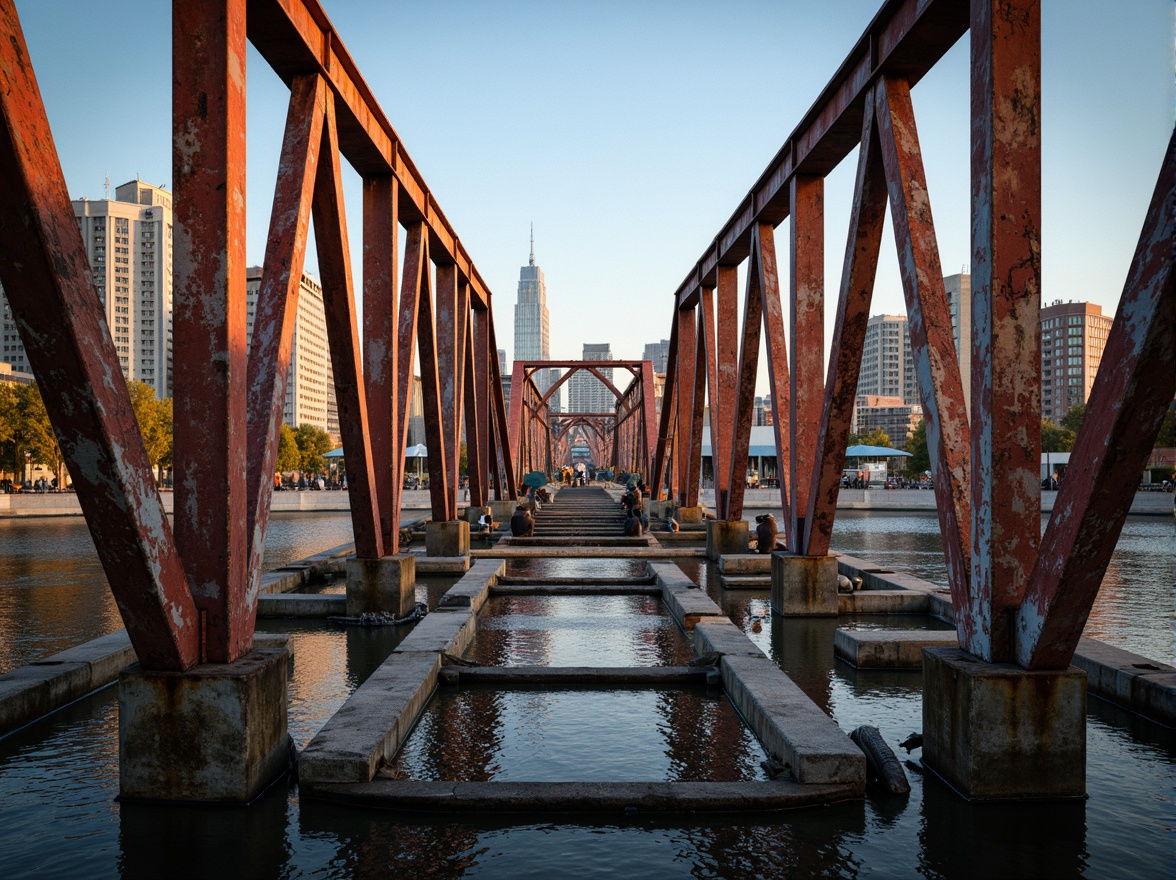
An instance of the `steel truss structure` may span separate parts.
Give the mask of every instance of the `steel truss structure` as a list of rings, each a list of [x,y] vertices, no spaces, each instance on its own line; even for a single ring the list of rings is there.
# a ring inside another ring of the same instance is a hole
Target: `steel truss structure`
[[[829,549],[885,215],[890,206],[932,461],[936,498],[961,646],[988,662],[1010,661],[1032,669],[1066,668],[1072,657],[1176,383],[1176,297],[1172,268],[1176,250],[1176,136],[1170,141],[1068,472],[1044,536],[1040,537],[1040,123],[1040,20],[1038,0],[887,0],[822,93],[674,294],[669,360],[654,471],[654,492],[670,491],[683,505],[697,505],[704,402],[710,401],[717,515],[740,520],[761,334],[765,337],[787,543],[794,553],[820,557]],[[971,47],[972,289],[971,389],[962,388],[910,90],[965,34]],[[823,178],[856,147],[858,166],[828,371],[824,371]],[[790,324],[785,334],[773,230],[790,217]],[[738,322],[737,268],[746,263],[743,325]],[[971,393],[971,424],[964,394]]]
[[[651,361],[631,361],[537,360],[514,362],[511,383],[511,401],[509,425],[510,459],[517,463],[518,474],[539,470],[553,477],[556,467],[570,460],[567,439],[572,428],[579,427],[595,441],[590,440],[598,466],[608,463],[615,469],[645,475],[651,472],[657,421],[653,367]],[[555,392],[579,372],[589,373],[599,380],[616,399],[613,413],[553,413],[549,402]],[[626,371],[632,378],[623,391],[603,374],[604,369]],[[547,375],[553,368],[566,371],[544,391],[535,380],[537,374]]]
[[[232,662],[250,650],[299,287],[310,221],[313,217],[358,557],[375,558],[399,552],[399,513],[415,350],[420,352],[433,517],[449,521],[457,516],[458,461],[463,416],[470,464],[470,504],[484,504],[500,471],[513,485],[490,292],[316,0],[177,0],[173,4],[173,170],[175,205],[174,314],[175,526],[164,515],[91,275],[13,0],[0,0],[0,101],[5,123],[0,139],[1,278],[103,565],[138,658],[147,669],[184,670],[200,662]],[[245,248],[246,47],[247,40],[291,88],[252,344],[247,358]],[[358,326],[340,171],[344,157],[363,178],[363,328]],[[404,267],[397,266],[404,228]]]

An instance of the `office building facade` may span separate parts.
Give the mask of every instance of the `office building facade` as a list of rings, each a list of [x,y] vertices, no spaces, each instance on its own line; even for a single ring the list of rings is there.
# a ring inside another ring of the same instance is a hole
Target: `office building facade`
[[[524,361],[550,360],[550,319],[546,301],[546,287],[544,273],[535,261],[533,232],[529,263],[521,268],[514,314],[514,359]],[[544,370],[535,374],[536,385],[544,392],[559,378],[559,370]],[[560,391],[556,390],[551,399],[552,411],[559,411]]]
[[[1099,367],[1113,319],[1102,314],[1101,306],[1086,302],[1059,302],[1040,308],[1042,391],[1042,418],[1059,424],[1071,408],[1087,402]]]
[[[917,385],[911,348],[908,322],[906,316],[878,315],[870,318],[867,324],[857,388],[857,394],[881,397],[899,397],[905,405],[921,404]]]
[[[567,383],[569,390],[569,402],[568,411],[574,413],[610,413],[614,411],[617,403],[615,395],[595,376],[582,369],[570,377]],[[610,344],[583,344],[582,361],[598,361],[613,360]],[[600,369],[601,374],[611,383],[613,379],[613,369]]]

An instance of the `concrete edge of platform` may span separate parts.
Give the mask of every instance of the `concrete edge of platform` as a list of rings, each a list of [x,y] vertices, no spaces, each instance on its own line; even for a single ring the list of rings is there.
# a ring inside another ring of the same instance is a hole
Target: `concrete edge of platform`
[[[492,595],[514,595],[518,596],[573,595],[581,596],[586,595],[600,596],[613,595],[661,595],[661,588],[655,584],[556,584],[498,584],[493,586],[490,591]]]
[[[292,593],[275,595],[259,595],[257,613],[258,618],[320,618],[346,615],[346,594],[311,594]]]
[[[727,619],[721,608],[673,563],[650,563],[650,567],[657,579],[661,592],[663,602],[679,626],[686,632],[690,632],[700,620],[711,618]]]
[[[461,578],[442,595],[438,602],[438,608],[470,608],[476,613],[481,609],[488,597],[490,590],[496,586],[499,577],[505,573],[505,561],[498,559],[480,559],[475,561]]]
[[[471,557],[475,559],[496,558],[500,559],[523,558],[593,558],[650,559],[705,558],[705,548],[688,547],[680,548],[656,546],[612,547],[515,547],[507,546],[500,542],[492,548],[472,550]]]
[[[15,669],[0,676],[0,736],[5,735],[52,712],[90,692],[116,681],[121,670],[138,660],[125,629],[113,633]]]
[[[770,658],[726,654],[721,659],[722,679],[727,695],[768,752],[787,767],[795,780],[803,784],[842,784],[853,787],[857,796],[864,795],[866,782],[866,757],[845,732],[808,697]]]
[[[626,686],[655,687],[690,687],[707,684],[714,670],[704,667],[556,667],[534,666],[496,667],[469,667],[449,666],[442,670],[441,681],[445,684],[484,684],[528,686],[571,685],[594,687],[622,687]]]
[[[754,575],[728,575],[720,574],[720,585],[723,589],[732,591],[751,590],[770,591],[772,583],[770,575],[766,576]]]
[[[776,811],[829,804],[861,797],[856,785],[801,785],[790,780],[725,782],[427,782],[377,778],[364,785],[324,785],[315,788],[315,797],[330,801],[370,807],[418,812],[573,813],[623,813],[740,812]]]
[[[834,632],[834,654],[859,669],[919,670],[923,667],[923,647],[957,647],[958,641],[955,630],[859,630],[839,628]]]
[[[470,556],[438,557],[431,557],[421,554],[414,553],[415,572],[419,574],[451,574],[456,573],[463,574],[469,570],[471,563]]]

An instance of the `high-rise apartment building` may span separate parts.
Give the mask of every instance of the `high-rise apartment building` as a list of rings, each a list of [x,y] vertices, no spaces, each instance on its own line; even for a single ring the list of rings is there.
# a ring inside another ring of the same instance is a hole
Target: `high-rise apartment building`
[[[333,374],[328,343],[322,288],[317,281],[304,272],[301,279],[288,374],[284,418],[285,423],[296,428],[302,424],[310,424],[327,432],[337,443],[341,435],[335,402]],[[247,332],[251,341],[262,276],[262,267],[247,267]]]
[[[569,413],[594,413],[613,412],[617,402],[614,394],[595,376],[584,370],[576,372],[568,381],[569,393]],[[613,360],[610,344],[583,344],[582,360],[589,361]],[[613,370],[609,368],[599,370],[609,382],[613,382]]]
[[[1040,308],[1042,383],[1042,417],[1059,424],[1071,408],[1087,401],[1095,379],[1113,320],[1102,314],[1101,306],[1085,302],[1059,302]]]
[[[159,399],[172,396],[172,274],[173,220],[172,195],[164,189],[134,180],[115,188],[115,199],[92,200],[80,199],[72,202],[82,236],[95,285],[125,378],[150,384]],[[1,359],[20,372],[32,372],[7,300],[0,294]]]
[[[904,403],[902,398],[867,395],[858,395],[853,416],[853,431],[862,436],[880,428],[886,433],[894,447],[900,449],[904,448],[910,436],[923,418],[923,410],[921,405]]]
[[[965,273],[945,277],[944,282],[951,315],[953,336],[961,377],[961,382],[965,400],[966,410],[970,417],[971,393],[970,368],[971,364],[971,296],[970,275]]]
[[[543,271],[535,262],[533,230],[532,232],[530,257],[528,265],[521,267],[514,316],[514,360],[531,361],[550,359],[550,320],[546,300],[546,287]],[[558,370],[538,371],[535,376],[536,383],[542,391],[546,391],[559,376]],[[557,389],[550,401],[553,413],[560,410],[560,393]]]
[[[667,369],[669,346],[669,340],[664,339],[654,343],[649,343],[645,345],[642,360],[648,360],[653,362],[653,373],[665,373]]]
[[[857,388],[857,396],[864,395],[901,398],[904,404],[921,404],[917,385],[911,348],[908,322],[906,316],[878,315],[870,318],[867,324]]]

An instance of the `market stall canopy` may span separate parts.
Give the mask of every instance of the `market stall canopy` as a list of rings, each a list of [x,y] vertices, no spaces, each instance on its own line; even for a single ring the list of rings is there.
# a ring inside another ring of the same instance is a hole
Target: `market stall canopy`
[[[847,457],[869,457],[873,456],[882,457],[911,457],[912,453],[888,447],[860,445],[849,446],[846,453]]]
[[[324,458],[331,459],[342,459],[344,456],[343,448],[339,447],[324,454]]]
[[[423,444],[416,444],[418,445],[407,447],[405,454],[407,458],[426,458],[428,455],[427,447]]]

